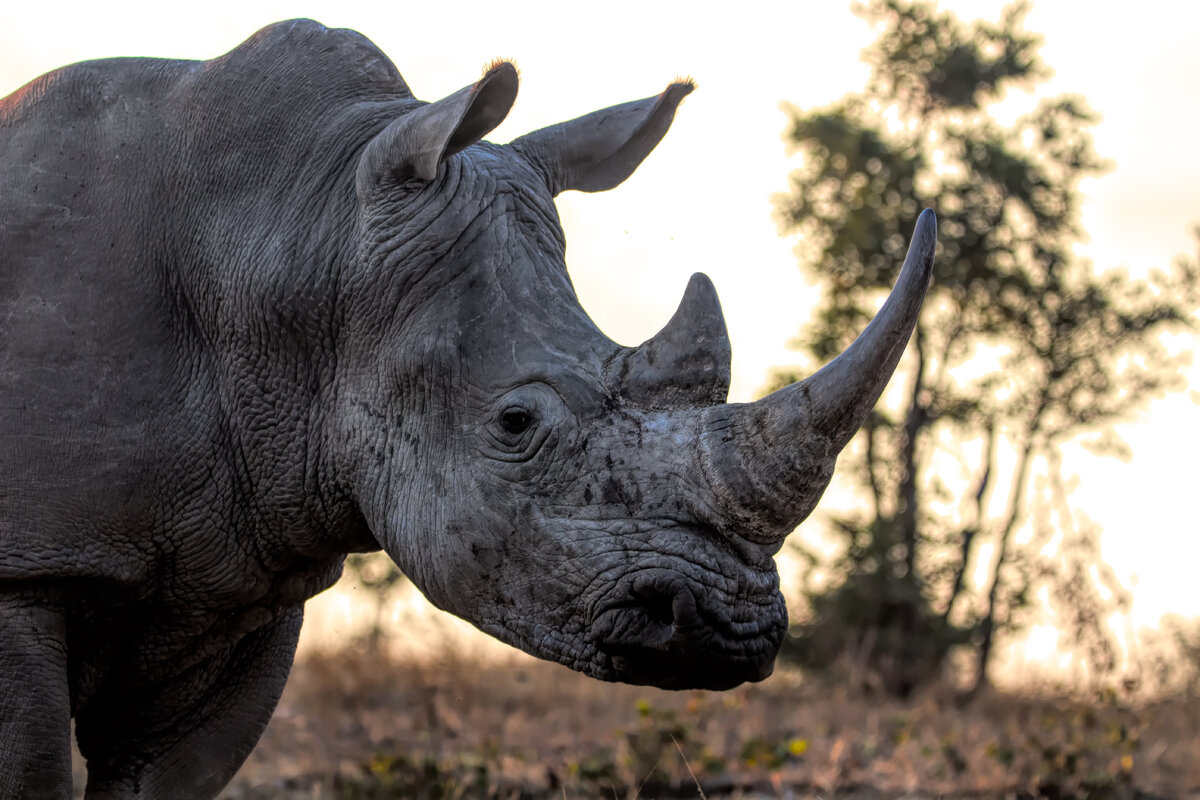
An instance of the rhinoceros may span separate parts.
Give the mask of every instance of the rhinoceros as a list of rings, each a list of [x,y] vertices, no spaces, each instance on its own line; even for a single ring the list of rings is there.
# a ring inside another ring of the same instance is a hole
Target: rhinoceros
[[[892,295],[854,345],[811,377],[751,404],[727,404],[731,352],[715,290],[703,274],[692,277],[678,310],[660,332],[636,348],[616,345],[583,312],[568,277],[555,194],[609,190],[625,180],[663,137],[691,83],[675,82],[660,94],[535,131],[500,146],[482,140],[510,111],[519,81],[512,64],[495,62],[476,83],[432,104],[416,100],[391,61],[361,34],[297,20],[270,26],[214,61],[115,59],[74,64],[39,78],[0,102],[0,797],[69,797],[71,719],[88,768],[87,797],[214,797],[252,750],[278,701],[293,659],[305,601],[338,580],[345,554],[383,549],[432,602],[522,650],[604,680],[719,690],[769,675],[787,623],[773,556],[825,490],[837,457],[878,398],[905,347],[930,278],[936,223],[924,212]]]

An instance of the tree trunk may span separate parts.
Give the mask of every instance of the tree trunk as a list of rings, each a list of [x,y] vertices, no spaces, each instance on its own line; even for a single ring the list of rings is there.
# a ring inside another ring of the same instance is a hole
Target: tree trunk
[[[947,627],[955,604],[962,591],[969,566],[974,541],[984,524],[986,504],[998,436],[994,424],[989,422],[987,430],[987,444],[984,461],[984,469],[974,494],[975,518],[974,523],[962,531],[960,543],[960,558],[942,617],[943,627]]]
[[[992,652],[996,625],[997,604],[1002,570],[1008,555],[1011,537],[1021,519],[1023,508],[1024,489],[1028,470],[1035,448],[1033,436],[1029,434],[1021,451],[1008,502],[1008,512],[997,545],[997,554],[987,597],[987,611],[980,627],[982,638],[980,642],[974,684],[969,694],[973,696],[986,684],[988,668]]]
[[[904,426],[904,439],[901,445],[901,458],[903,471],[898,492],[901,505],[897,515],[901,528],[905,553],[906,579],[915,580],[919,530],[918,497],[918,472],[916,452],[918,436],[929,424],[928,409],[922,397],[926,387],[926,372],[925,337],[922,325],[918,322],[915,329],[913,340],[917,359],[908,411]]]

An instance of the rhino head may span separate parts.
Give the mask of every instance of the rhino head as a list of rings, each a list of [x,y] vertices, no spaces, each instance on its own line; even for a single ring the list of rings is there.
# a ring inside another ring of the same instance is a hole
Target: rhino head
[[[553,197],[564,190],[603,191],[624,181],[662,138],[691,83],[674,83],[656,97],[616,106],[497,145],[480,140],[505,117],[518,91],[514,67],[499,62],[477,83],[436,103],[412,103],[371,137],[356,162],[357,265],[341,278],[334,408],[327,437],[336,475],[380,546],[433,602],[514,646],[602,679],[677,688],[725,688],[769,676],[788,621],[773,558],[787,534],[811,512],[832,475],[836,458],[876,402],[905,347],[929,282],[935,239],[934,216],[923,213],[895,290],[873,322],[847,351],[809,378],[751,404],[727,404],[731,348],[714,288],[704,275],[693,275],[677,312],[659,333],[637,347],[621,347],[603,334],[580,307],[566,270],[564,241]]]

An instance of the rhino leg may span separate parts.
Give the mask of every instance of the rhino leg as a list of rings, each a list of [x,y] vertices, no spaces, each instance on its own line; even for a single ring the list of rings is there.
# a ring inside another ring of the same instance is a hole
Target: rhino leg
[[[51,600],[28,593],[16,594],[0,594],[0,798],[70,798],[72,791],[70,740],[70,699],[66,642],[66,625],[62,611]]]
[[[285,684],[292,662],[303,616],[302,606],[287,610],[271,622],[242,638],[231,650],[144,694],[124,702],[108,698],[76,716],[76,732],[81,750],[88,761],[87,799],[114,798],[212,798],[228,783],[250,753],[270,719]]]

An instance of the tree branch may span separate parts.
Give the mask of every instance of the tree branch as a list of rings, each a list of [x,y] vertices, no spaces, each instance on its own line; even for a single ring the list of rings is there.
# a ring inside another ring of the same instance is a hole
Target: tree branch
[[[974,494],[975,518],[973,524],[963,530],[960,546],[959,562],[942,617],[943,626],[947,626],[957,599],[960,595],[964,585],[974,541],[983,525],[985,514],[986,501],[989,494],[990,482],[998,437],[994,422],[989,420],[987,431],[987,441],[983,471]]]
[[[876,471],[877,458],[875,438],[877,429],[877,422],[874,414],[871,414],[863,428],[866,440],[865,447],[866,470],[874,509],[874,518],[879,519],[883,514],[881,490],[879,484],[879,480]]]
[[[984,685],[993,644],[996,625],[996,610],[1002,569],[1008,556],[1011,536],[1022,516],[1026,482],[1030,463],[1037,450],[1043,416],[1049,406],[1052,384],[1048,382],[1043,385],[1039,402],[1025,430],[1024,444],[1020,451],[1017,470],[1014,477],[1007,505],[1008,512],[997,543],[997,555],[987,598],[987,610],[981,625],[982,639],[980,643],[975,681],[971,694],[975,693]]]

